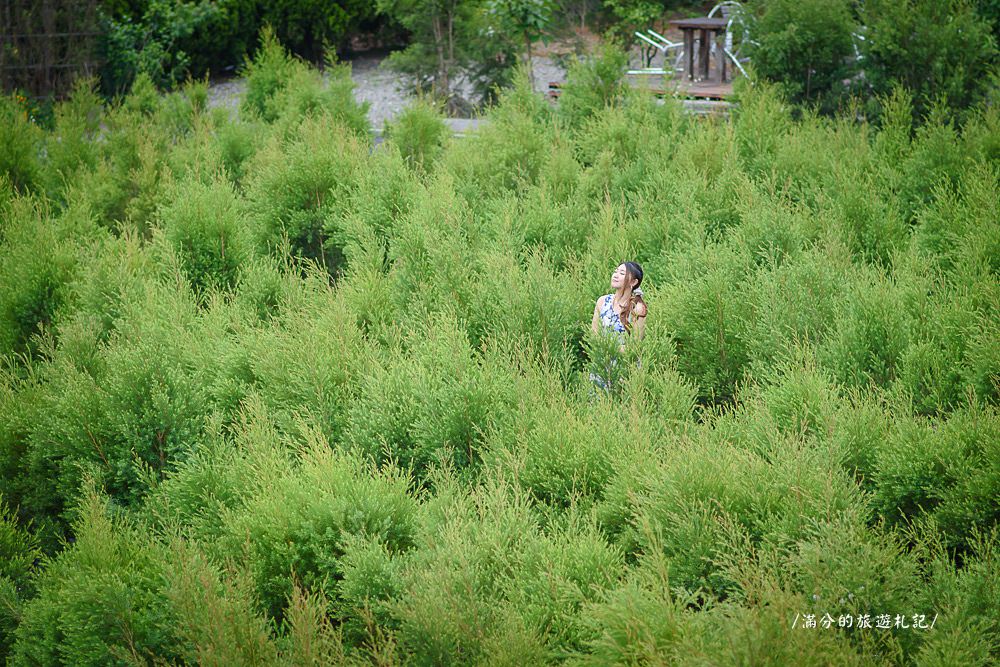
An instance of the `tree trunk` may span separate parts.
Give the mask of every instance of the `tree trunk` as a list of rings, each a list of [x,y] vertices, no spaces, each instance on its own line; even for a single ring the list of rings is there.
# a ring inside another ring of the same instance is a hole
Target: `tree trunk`
[[[529,34],[525,33],[526,58],[529,76],[531,85],[533,91],[535,87],[531,49],[531,39]]]

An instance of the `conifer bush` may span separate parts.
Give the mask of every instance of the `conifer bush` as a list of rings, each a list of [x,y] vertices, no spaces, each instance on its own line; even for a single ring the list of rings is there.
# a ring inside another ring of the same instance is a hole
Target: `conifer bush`
[[[363,368],[369,365],[371,358],[364,351],[360,333],[342,300],[322,299],[322,278],[316,277],[317,288],[306,308],[292,311],[284,319],[288,328],[277,328],[246,341],[248,376],[283,430],[290,433],[298,420],[304,419],[318,428],[333,441],[338,440],[345,430],[349,417],[353,383]]]
[[[272,617],[280,617],[292,590],[292,581],[298,581],[309,589],[321,590],[329,599],[335,599],[340,572],[339,559],[344,553],[340,543],[346,535],[366,536],[384,543],[394,552],[406,551],[413,545],[417,504],[407,493],[409,481],[400,474],[386,470],[373,478],[364,462],[355,457],[331,452],[326,442],[312,442],[301,468],[294,468],[272,482],[227,515],[224,530],[217,547],[222,552],[245,562],[262,605]]]
[[[0,143],[3,147],[0,153],[0,176],[4,177],[16,190],[25,192],[36,187],[36,182],[40,175],[39,150],[43,135],[39,127],[29,120],[25,102],[13,96],[7,94],[0,96],[0,128]]]
[[[875,500],[884,517],[899,522],[926,513],[933,514],[948,547],[962,547],[966,545],[973,529],[985,530],[996,522],[998,507],[995,500],[996,472],[995,468],[998,420],[995,409],[973,405],[952,413],[946,421],[917,419],[902,421],[892,433],[877,462]]]
[[[560,100],[559,115],[570,128],[579,127],[585,120],[598,113],[607,106],[614,103],[622,96],[626,94],[626,88],[622,79],[622,72],[627,61],[627,55],[622,51],[612,46],[608,46],[595,58],[588,60],[578,60],[570,67]]]
[[[55,106],[53,114],[55,127],[52,133],[45,140],[46,167],[46,190],[53,199],[59,200],[67,186],[81,169],[94,169],[101,154],[97,138],[105,112],[93,80],[81,79],[75,85],[68,100]]]
[[[748,362],[747,337],[749,310],[746,298],[741,292],[745,287],[742,278],[746,259],[735,251],[705,254],[700,260],[694,255],[683,265],[675,269],[676,281],[665,292],[664,305],[674,316],[672,326],[677,346],[678,369],[699,387],[699,396],[704,399],[719,400],[732,397],[737,382],[741,380]]]
[[[252,58],[247,62],[243,72],[247,82],[247,89],[241,105],[244,110],[253,112],[261,116],[264,120],[273,121],[275,117],[267,104],[275,95],[286,86],[289,79],[297,69],[302,69],[304,65],[292,57],[281,45],[271,28],[266,27],[261,30],[260,45]]]
[[[34,349],[31,339],[41,328],[53,325],[56,312],[63,300],[77,264],[70,221],[62,220],[51,221],[43,203],[29,196],[14,198],[1,213],[3,217],[0,240],[0,251],[5,256],[0,272],[0,353],[22,353]]]
[[[820,348],[820,358],[832,370],[837,381],[847,386],[858,387],[872,386],[887,389],[896,379],[901,358],[910,343],[912,320],[905,307],[906,299],[905,285],[897,284],[882,271],[871,273],[859,273],[852,286],[852,299],[843,303],[835,316],[833,327],[834,334],[828,338]]]
[[[43,555],[36,537],[19,525],[15,512],[0,495],[0,554],[3,564],[0,570],[0,603],[2,607],[0,614],[0,649],[7,655],[12,645],[22,607],[26,600],[34,595],[34,582],[32,576],[35,564]]]
[[[210,287],[227,288],[235,284],[240,266],[250,257],[252,241],[239,222],[244,216],[241,203],[229,183],[218,180],[210,186],[188,181],[179,183],[169,192],[166,205],[160,209],[158,216],[166,238],[180,254],[183,270],[195,289],[200,291]]]
[[[749,354],[755,374],[766,372],[775,365],[794,356],[796,348],[803,345],[817,346],[831,334],[836,315],[840,310],[849,267],[849,258],[835,246],[831,248],[811,248],[792,260],[776,265],[765,265],[749,287],[753,312],[748,339]]]
[[[441,167],[455,177],[456,189],[474,207],[484,196],[491,197],[512,191],[519,192],[537,182],[548,157],[547,147],[554,133],[544,102],[533,95],[526,76],[515,80],[515,87],[504,94],[499,105],[490,111],[488,124],[479,128],[467,141],[459,142],[441,159]]]
[[[397,146],[404,160],[415,169],[429,170],[438,158],[449,135],[448,128],[440,112],[431,101],[422,99],[406,108],[395,120],[387,124],[384,131],[388,139]]]
[[[12,655],[15,664],[58,664],[69,660],[82,665],[126,664],[150,654],[173,660],[180,657],[180,649],[168,603],[162,592],[162,578],[168,557],[156,543],[129,521],[109,518],[104,500],[92,488],[81,501],[75,527],[76,542],[48,564],[38,582],[39,593],[24,609]]]
[[[262,250],[276,254],[286,236],[294,255],[316,261],[333,275],[343,269],[343,248],[331,239],[332,232],[338,228],[339,219],[348,209],[352,192],[357,186],[363,148],[359,141],[342,126],[325,115],[306,120],[298,127],[292,140],[286,143],[276,136],[256,155],[247,175],[247,193],[254,232]]]

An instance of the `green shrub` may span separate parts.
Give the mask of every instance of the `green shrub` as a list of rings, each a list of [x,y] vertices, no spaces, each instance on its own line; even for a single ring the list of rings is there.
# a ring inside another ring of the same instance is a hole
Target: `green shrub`
[[[78,494],[81,479],[87,472],[104,485],[114,500],[125,505],[136,505],[148,489],[148,478],[163,476],[199,438],[209,406],[206,390],[195,370],[189,340],[193,326],[195,307],[191,293],[174,294],[161,286],[124,303],[122,320],[105,345],[99,345],[94,330],[81,331],[89,340],[60,350],[43,374],[44,386],[32,408],[34,415],[47,415],[37,421],[30,432],[24,472],[38,482],[31,490],[32,504],[57,517]],[[72,353],[90,354],[92,358],[76,359]]]
[[[827,110],[832,110],[846,91],[842,81],[853,74],[848,62],[853,54],[851,32],[855,28],[849,3],[845,0],[826,2],[819,0],[807,1],[769,0],[764,6],[763,12],[753,27],[755,43],[752,56],[755,72],[780,84],[794,102],[815,102]]]
[[[505,92],[487,117],[490,121],[461,142],[453,142],[441,161],[441,166],[455,177],[456,188],[473,207],[487,198],[510,192],[520,192],[538,181],[548,158],[547,146],[553,134],[551,124],[547,122],[548,110],[543,99],[533,93],[527,77],[516,80],[516,87]]]
[[[998,535],[995,527],[987,531],[971,530],[969,550],[960,561],[950,556],[946,547],[941,543],[936,525],[929,521],[920,535],[920,552],[927,557],[928,586],[921,590],[921,603],[939,615],[935,622],[942,622],[942,627],[929,635],[919,648],[917,658],[930,665],[943,665],[966,659],[971,664],[989,664],[995,661],[1000,651],[998,636],[1000,620],[997,615],[997,553]]]
[[[501,654],[517,664],[539,663],[547,659],[544,643],[538,632],[527,626],[509,600],[523,561],[540,540],[537,524],[531,514],[525,497],[502,482],[489,482],[474,494],[456,495],[454,486],[444,493],[432,518],[415,538],[423,546],[411,554],[401,576],[403,594],[389,603],[389,610],[399,629],[394,634],[397,644],[411,662],[419,664],[459,664]]]
[[[743,260],[737,253],[720,251],[689,262],[675,269],[676,282],[663,290],[663,311],[673,313],[672,326],[677,346],[677,368],[690,380],[698,385],[701,399],[722,400],[732,397],[737,382],[741,380],[748,361],[747,338],[748,309],[745,297],[740,292]]]
[[[794,579],[794,588],[811,601],[803,607],[803,613],[815,613],[817,620],[827,613],[835,620],[844,615],[858,616],[864,614],[882,613],[874,610],[898,610],[905,615],[909,624],[912,614],[926,614],[931,610],[918,604],[915,594],[920,580],[916,559],[906,553],[905,544],[894,534],[869,529],[859,519],[820,523],[809,531],[809,536],[797,543],[789,556],[785,571]],[[882,636],[872,637],[869,631],[856,629],[842,631],[860,651],[870,655],[892,649],[895,642],[908,653],[923,639],[912,630],[897,629]]]
[[[739,104],[733,113],[733,131],[740,158],[748,173],[755,176],[770,173],[776,155],[792,127],[791,112],[788,103],[784,101],[775,85],[764,82],[757,82],[752,86],[743,79],[737,79],[734,87]]]
[[[510,602],[518,611],[526,627],[539,636],[543,637],[551,659],[558,659],[580,650],[595,633],[581,619],[581,610],[614,584],[623,564],[621,551],[608,544],[600,530],[575,516],[569,519],[567,527],[560,526],[528,549],[514,578]],[[574,518],[581,525],[573,525]]]
[[[14,635],[24,603],[34,595],[33,571],[42,554],[36,537],[19,525],[16,519],[15,512],[11,510],[0,495],[0,561],[3,565],[0,569],[0,652],[5,655],[9,655]]]
[[[984,270],[995,276],[1000,274],[1000,264],[995,257],[1000,239],[1000,226],[997,222],[999,208],[995,195],[1000,179],[995,169],[982,165],[966,171],[954,186],[944,180],[934,189],[931,203],[919,213],[915,236],[918,247],[929,255],[934,263],[947,270],[960,272],[966,275]]]
[[[54,325],[54,317],[66,294],[66,287],[76,269],[77,259],[70,220],[50,220],[48,208],[32,197],[19,197],[12,200],[4,211],[0,212],[3,217],[0,240],[0,253],[4,258],[0,270],[0,354],[34,352],[37,346],[30,340],[41,329]]]
[[[477,465],[481,459],[481,448],[486,432],[492,425],[514,419],[513,391],[504,369],[483,362],[474,353],[464,332],[456,326],[454,309],[428,312],[426,328],[409,336],[407,342],[408,356],[402,350],[390,348],[378,366],[372,368],[361,377],[356,409],[351,412],[347,440],[369,455],[381,460],[390,459],[422,476],[433,463],[446,459],[460,469]]]
[[[587,119],[603,110],[606,106],[616,103],[624,93],[625,87],[622,78],[622,72],[627,61],[627,54],[609,45],[595,58],[583,61],[577,60],[570,68],[560,97],[558,115],[572,128],[580,127]]]
[[[903,2],[880,0],[864,4],[860,17],[867,27],[862,48],[865,77],[875,94],[887,94],[895,85],[901,85],[914,93],[914,116],[923,117],[938,98],[953,112],[959,114],[986,96],[990,85],[990,75],[996,64],[997,46],[988,22],[978,16],[972,3],[956,1],[910,0]]]
[[[313,292],[307,294],[307,301],[301,309],[290,310],[279,320],[283,325],[238,343],[246,349],[247,373],[257,387],[261,397],[284,432],[292,432],[299,420],[306,420],[333,441],[339,440],[349,424],[354,383],[372,358],[365,352],[360,333],[345,303],[327,292],[322,277],[316,275]]]
[[[76,538],[73,546],[48,562],[38,581],[39,595],[25,606],[12,654],[14,664],[60,664],[70,657],[74,663],[82,665],[128,664],[151,655],[167,660],[180,658],[170,607],[160,591],[167,555],[140,528],[125,521],[110,519],[103,499],[92,490],[82,500],[74,530]]]
[[[46,137],[45,150],[47,166],[47,179],[46,190],[50,197],[60,199],[67,185],[81,170],[91,170],[96,167],[100,156],[100,149],[97,139],[101,122],[105,114],[102,102],[95,90],[96,82],[91,79],[78,79],[68,100],[56,105],[54,110],[55,124],[54,131]]]
[[[596,419],[589,415],[575,415],[564,406],[557,405],[535,411],[533,418],[533,426],[525,431],[515,446],[523,450],[519,482],[539,500],[561,506],[584,500],[599,500],[616,467],[616,462],[627,450],[632,429],[624,420]]]
[[[422,99],[406,108],[391,123],[387,123],[383,131],[386,137],[396,145],[404,159],[411,166],[424,170],[429,170],[442,152],[443,146],[449,135],[449,128],[444,122],[440,112],[431,101]]]
[[[363,153],[361,143],[339,123],[330,123],[326,116],[305,120],[292,141],[283,144],[276,136],[257,153],[247,175],[247,196],[254,231],[262,250],[278,254],[285,236],[294,255],[316,261],[333,275],[343,270],[343,248],[331,234],[338,228],[340,218],[349,210],[352,193],[357,186]]]
[[[211,21],[218,10],[214,3],[178,3],[167,0],[149,0],[144,3],[141,17],[104,18],[105,26],[102,42],[102,87],[107,97],[124,93],[132,84],[138,74],[148,75],[155,84],[167,89],[183,80],[189,70],[190,56],[177,46],[203,25]]]
[[[235,284],[240,267],[251,256],[251,240],[240,222],[244,217],[242,203],[228,182],[217,180],[209,185],[188,181],[177,184],[168,195],[169,203],[161,208],[158,213],[164,236],[179,254],[184,272],[195,289],[199,291],[212,287],[229,288]]]
[[[970,365],[968,345],[981,333],[989,329],[984,317],[976,311],[975,305],[968,296],[943,288],[938,296],[930,300],[925,311],[920,313],[920,326],[916,328],[915,338],[901,357],[898,381],[912,400],[914,410],[922,414],[945,413],[966,403],[969,389],[976,385]]]
[[[977,528],[983,530],[996,523],[999,509],[996,500],[996,456],[998,420],[995,409],[972,405],[952,413],[947,419],[930,421],[913,419],[900,422],[881,449],[875,472],[875,502],[880,512],[889,520],[898,522],[927,513],[932,514],[938,523],[949,548],[966,546],[972,531]]]
[[[0,97],[0,174],[15,190],[24,191],[36,187],[40,174],[39,145],[43,136],[39,128],[29,120],[24,98],[4,95]]]
[[[694,596],[684,596],[675,592],[671,585],[670,571],[662,559],[649,558],[641,567],[629,569],[624,580],[600,594],[599,598],[583,606],[580,622],[592,631],[584,652],[579,657],[580,663],[588,665],[629,664],[653,664],[666,661],[681,661],[684,656],[691,656],[680,647],[684,634],[692,626],[685,611],[686,605],[695,603]]]
[[[746,448],[728,444],[727,440],[744,441],[752,427],[744,417],[734,425],[733,431],[714,436],[696,432],[690,438],[675,437],[654,456],[641,457],[619,470],[605,492],[605,500],[600,510],[602,521],[628,556],[637,557],[660,552],[669,565],[672,585],[692,592],[702,588],[715,595],[731,594],[737,582],[716,564],[718,560],[743,553],[746,546],[733,542],[726,526],[739,525],[754,549],[780,549],[802,538],[812,522],[858,511],[861,501],[853,482],[839,467],[839,461],[830,453],[776,433],[773,444],[765,457]]]
[[[79,318],[95,322],[99,330],[98,338],[103,341],[118,326],[126,311],[126,304],[144,292],[149,276],[155,272],[154,258],[143,247],[139,238],[133,232],[116,237],[102,229],[96,236],[93,245],[80,261],[79,269],[69,285],[69,301]]]
[[[819,344],[831,335],[836,315],[842,307],[849,268],[847,257],[839,256],[836,248],[814,248],[793,259],[759,273],[749,287],[751,302],[754,314],[747,339],[751,363],[756,375],[765,373],[777,363],[792,356],[798,346]]]
[[[905,295],[904,287],[893,283],[886,275],[876,273],[875,275],[856,278],[849,298],[838,311],[832,324],[834,333],[820,346],[819,355],[822,363],[832,371],[836,380],[848,386],[861,387],[872,385],[887,389],[896,378],[901,357],[909,345],[911,324],[910,317],[903,306]]]
[[[224,532],[216,548],[224,556],[239,558],[249,570],[261,603],[272,617],[281,617],[295,580],[311,589],[322,590],[329,599],[336,599],[337,581],[341,578],[339,560],[344,553],[342,542],[347,535],[366,536],[384,543],[394,552],[406,551],[414,545],[416,503],[407,493],[409,482],[402,474],[388,470],[378,473],[359,458],[333,452],[324,440],[310,443],[301,463],[265,486],[226,516]]]
[[[632,203],[627,195],[640,190],[662,172],[664,163],[675,147],[680,115],[673,103],[658,105],[651,96],[643,93],[634,93],[627,100],[583,121],[576,142],[578,160],[587,167],[580,177],[580,193],[593,203],[611,197],[614,202],[624,199],[628,205],[627,212],[632,213]]]
[[[252,58],[247,62],[243,70],[246,81],[246,90],[241,106],[243,110],[254,112],[266,120],[275,120],[269,110],[270,100],[285,87],[293,74],[302,69],[302,65],[290,56],[282,46],[271,28],[266,26],[261,30],[260,45]]]
[[[918,128],[907,154],[898,167],[900,174],[899,196],[904,217],[907,221],[917,219],[924,207],[930,204],[940,190],[959,180],[969,165],[969,157],[962,149],[958,141],[958,133],[951,121],[945,120],[939,112],[930,116],[925,124]]]
[[[369,102],[359,103],[355,101],[353,93],[354,84],[350,74],[350,65],[330,62],[323,75],[310,68],[299,66],[291,71],[287,80],[264,104],[264,118],[275,122],[279,133],[286,135],[294,130],[304,118],[324,116],[327,122],[333,121],[342,125],[366,141],[371,128],[367,116]]]
[[[223,571],[213,566],[196,547],[176,538],[163,550],[168,559],[163,567],[161,595],[174,619],[175,646],[185,662],[212,665],[279,664],[276,644],[272,639],[271,626],[256,609],[256,599],[245,575],[239,571]]]
[[[542,251],[527,251],[520,262],[513,254],[511,245],[497,245],[495,249],[483,252],[481,256],[483,275],[470,298],[468,330],[472,342],[477,345],[487,340],[505,337],[518,341],[526,349],[558,367],[572,366],[582,341],[581,320],[589,305],[573,273],[558,272]],[[520,313],[519,318],[511,318],[510,313]]]

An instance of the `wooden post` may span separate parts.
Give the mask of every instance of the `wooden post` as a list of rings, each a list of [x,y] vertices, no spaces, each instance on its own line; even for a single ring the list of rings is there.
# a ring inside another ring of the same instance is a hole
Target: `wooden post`
[[[687,60],[686,67],[686,71],[687,79],[690,81],[694,79],[694,31],[691,29],[684,29],[684,46],[686,53]]]
[[[710,54],[710,43],[708,37],[710,31],[704,28],[700,30],[700,52],[699,56],[700,60],[701,78],[703,80],[708,80],[709,76]]]

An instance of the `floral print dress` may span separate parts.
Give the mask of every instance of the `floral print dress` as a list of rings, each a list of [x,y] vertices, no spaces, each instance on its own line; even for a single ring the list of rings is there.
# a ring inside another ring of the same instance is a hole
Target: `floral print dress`
[[[613,307],[613,294],[607,294],[602,299],[599,314],[603,332],[607,333],[612,332],[617,336],[621,344],[625,344],[625,337],[626,329],[618,314]],[[591,382],[603,389],[610,389],[610,383],[608,379],[618,362],[613,357],[604,372],[604,377],[591,371],[590,376]]]
[[[610,329],[618,333],[623,344],[625,341],[624,334],[626,329],[619,316],[613,306],[613,294],[609,294],[603,297],[599,313],[602,325],[606,329]]]

